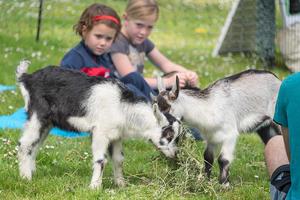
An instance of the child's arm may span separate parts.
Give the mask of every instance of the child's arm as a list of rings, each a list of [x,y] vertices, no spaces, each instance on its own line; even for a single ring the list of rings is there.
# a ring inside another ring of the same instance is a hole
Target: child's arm
[[[172,76],[163,78],[166,87],[170,87],[174,84],[176,79],[176,74],[179,78],[179,83],[180,87],[183,87],[187,85],[187,83],[191,86],[197,86],[198,82],[198,77],[196,73],[186,69],[185,68],[170,61],[155,48],[148,54],[148,56],[153,63],[159,67],[162,71],[166,73],[176,71],[179,73],[175,73]],[[122,77],[125,76],[130,73],[136,71],[126,54],[116,52],[111,54],[111,58],[118,72]],[[146,82],[153,88],[157,88],[157,82],[156,78],[145,78]]]
[[[181,66],[171,61],[166,57],[156,48],[155,48],[146,56],[148,56],[150,60],[164,72],[167,73],[175,71],[181,72],[185,72],[188,71],[188,70]]]
[[[125,76],[130,73],[135,71],[135,69],[131,63],[127,55],[122,53],[113,53],[112,55],[111,53],[111,58],[118,72],[122,77]],[[156,78],[145,78],[146,82],[148,83],[150,87],[155,88],[157,88],[157,82]],[[175,78],[167,77],[169,78],[163,78],[164,83],[165,81],[165,86],[167,87],[171,87],[173,83],[174,81],[175,83]],[[182,78],[181,79],[182,81]]]
[[[180,72],[176,72],[178,73],[175,73],[170,76],[163,77],[162,80],[166,88],[171,88],[174,84],[176,81],[176,76],[178,76],[179,80],[179,86],[182,87],[186,86],[186,82],[185,73]],[[157,88],[157,78],[145,78],[146,82],[153,88]]]
[[[112,53],[111,56],[113,62],[118,72],[122,77],[125,76],[130,73],[135,71],[135,69],[132,65],[127,55],[122,53]],[[179,78],[180,82],[180,87],[184,87],[186,84],[186,77],[185,79],[186,74],[184,73],[174,73],[172,76],[166,77],[163,78],[164,83],[167,88],[171,87],[175,82],[176,78],[176,74]],[[151,88],[157,88],[157,79],[155,78],[147,78],[145,77],[146,82],[148,83]]]
[[[121,77],[125,76],[130,73],[136,71],[132,64],[131,63],[127,55],[122,53],[113,53],[112,55],[111,53],[111,58],[113,62],[113,63],[116,68]]]
[[[149,59],[156,65],[164,72],[167,73],[175,71],[180,72],[180,74],[176,74],[174,74],[174,78],[170,77],[173,81],[175,80],[175,76],[177,75],[179,77],[180,83],[180,87],[184,87],[187,84],[194,87],[198,85],[198,75],[194,72],[187,69],[182,66],[175,63],[171,61],[166,57],[156,48],[154,48],[148,55]]]

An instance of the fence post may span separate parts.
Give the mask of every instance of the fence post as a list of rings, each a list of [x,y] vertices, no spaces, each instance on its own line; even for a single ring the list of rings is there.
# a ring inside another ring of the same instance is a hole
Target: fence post
[[[37,26],[36,43],[37,42],[39,41],[40,33],[42,18],[43,3],[43,0],[38,0],[40,1],[39,12]]]

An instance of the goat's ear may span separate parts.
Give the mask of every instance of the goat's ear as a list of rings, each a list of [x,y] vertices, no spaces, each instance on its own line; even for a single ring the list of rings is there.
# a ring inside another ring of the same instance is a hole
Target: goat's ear
[[[157,77],[157,86],[159,93],[166,90],[165,85],[164,85],[162,77],[158,76]]]
[[[163,126],[167,124],[168,122],[166,118],[161,111],[160,111],[157,103],[154,103],[152,106],[154,114],[160,126]]]
[[[173,100],[177,99],[177,98],[179,94],[180,87],[179,84],[179,79],[177,75],[176,78],[176,83],[174,84],[170,93],[170,99]]]
[[[157,96],[156,96],[151,93],[150,94],[150,95],[152,102],[156,103],[157,101]]]

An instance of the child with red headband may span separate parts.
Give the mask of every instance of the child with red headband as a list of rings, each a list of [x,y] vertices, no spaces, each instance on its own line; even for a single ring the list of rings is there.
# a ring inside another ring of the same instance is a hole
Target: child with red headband
[[[80,43],[70,50],[64,57],[61,62],[61,66],[64,68],[81,70],[85,72],[89,75],[102,75],[107,78],[110,74],[105,72],[109,72],[109,64],[105,58],[104,54],[111,46],[121,27],[120,23],[120,19],[116,12],[108,6],[101,4],[93,4],[86,8],[78,21],[73,28],[76,34],[80,35],[82,39]]]
[[[111,8],[103,4],[95,3],[86,8],[82,14],[77,24],[73,27],[76,33],[80,35],[82,39],[80,43],[66,53],[61,62],[61,68],[80,70],[90,76],[101,76],[106,78],[111,77],[115,77],[113,67],[107,52],[110,48],[121,28],[120,19],[117,13]],[[133,72],[119,79],[137,95],[145,98],[150,101],[152,90],[139,73]]]
[[[152,41],[148,39],[155,24],[159,16],[159,8],[155,0],[129,0],[125,12],[123,16],[124,20],[120,33],[113,44],[110,51],[112,61],[120,77],[122,77],[134,71],[138,72],[142,74],[143,72],[145,59],[146,57],[161,70],[166,74],[171,73],[172,75],[163,77],[164,85],[167,87],[171,87],[175,81],[176,74],[179,78],[180,82],[180,87],[190,86],[194,87],[198,85],[198,77],[196,73],[185,68],[171,61],[167,58],[157,49]],[[144,79],[152,88],[157,89],[157,79],[148,77]]]

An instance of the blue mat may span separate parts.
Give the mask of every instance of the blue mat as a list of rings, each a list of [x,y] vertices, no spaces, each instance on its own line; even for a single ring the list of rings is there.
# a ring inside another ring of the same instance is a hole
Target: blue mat
[[[27,115],[24,109],[25,108],[21,108],[11,115],[4,115],[0,116],[0,128],[3,129],[7,128],[12,129],[22,129],[27,118]],[[50,134],[58,136],[67,137],[69,138],[80,137],[88,136],[89,134],[88,133],[80,132],[75,132],[67,131],[54,127],[55,128],[51,129]]]
[[[17,88],[14,86],[0,85],[0,92],[8,90],[13,90]]]

